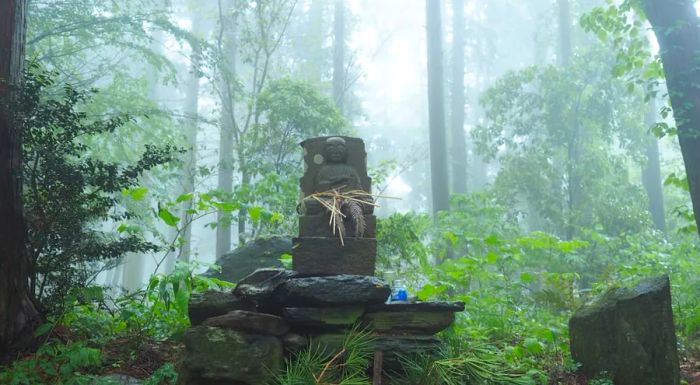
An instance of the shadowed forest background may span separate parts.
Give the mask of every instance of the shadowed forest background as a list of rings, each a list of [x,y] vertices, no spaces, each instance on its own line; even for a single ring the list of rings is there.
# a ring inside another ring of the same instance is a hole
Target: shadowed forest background
[[[0,310],[0,384],[108,384],[110,374],[125,374],[151,385],[175,384],[182,333],[189,326],[188,303],[191,293],[231,289],[235,284],[203,272],[217,270],[217,258],[256,240],[297,235],[298,184],[303,168],[299,141],[316,136],[345,135],[364,139],[377,201],[378,276],[404,278],[410,294],[419,298],[465,301],[466,310],[443,336],[449,356],[461,363],[452,371],[425,361],[406,366],[407,384],[584,384],[569,353],[568,318],[584,303],[612,287],[629,285],[652,275],[671,276],[674,318],[685,382],[695,384],[700,352],[700,256],[696,210],[700,208],[700,31],[695,3],[690,0],[258,0],[0,0]],[[290,255],[275,256],[275,265],[289,266]],[[604,376],[586,383],[612,384]]]

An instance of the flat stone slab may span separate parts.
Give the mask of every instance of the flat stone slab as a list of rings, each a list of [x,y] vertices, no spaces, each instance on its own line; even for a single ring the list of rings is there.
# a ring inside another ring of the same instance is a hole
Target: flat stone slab
[[[454,302],[450,301],[398,301],[387,303],[369,305],[366,310],[368,313],[373,312],[454,312],[461,312],[465,310],[465,306],[464,302],[458,301]]]
[[[445,329],[451,325],[455,319],[454,312],[450,311],[445,312],[431,311],[428,312],[416,311],[405,312],[391,311],[379,312],[368,313],[363,316],[362,321],[365,324],[371,329],[377,332],[382,332],[396,334],[404,333],[413,334],[433,334]]]
[[[295,271],[278,268],[262,268],[256,270],[251,274],[240,280],[234,289],[233,293],[241,298],[251,302],[262,303],[266,301],[270,298],[277,287],[289,279],[298,275]]]
[[[616,385],[676,385],[680,384],[679,363],[672,311],[669,276],[661,276],[643,281],[633,288],[612,289],[596,301],[579,309],[569,321],[571,355],[574,360],[582,364],[581,370],[590,379],[605,371]]]
[[[210,318],[204,321],[201,325],[224,328],[249,333],[265,335],[281,336],[285,334],[289,331],[289,326],[282,318],[269,314],[239,310],[235,310],[223,315]]]
[[[179,374],[178,384],[195,385],[228,384],[261,384],[266,383],[270,373],[275,371],[281,366],[283,359],[283,349],[281,340],[277,337],[243,333],[220,328],[200,325],[187,329],[183,338],[185,348]]]
[[[303,276],[317,276],[343,274],[363,275],[374,276],[376,256],[376,238],[359,238],[347,237],[343,238],[344,245],[342,245],[339,237],[301,237],[293,239],[292,257],[293,269]]]
[[[209,318],[225,314],[234,310],[246,310],[251,311],[255,310],[255,305],[242,300],[230,292],[212,291],[201,293],[193,293],[190,297],[188,309],[189,318],[192,325],[199,325],[205,320]]]
[[[283,309],[283,317],[295,326],[318,328],[330,328],[347,327],[356,323],[359,318],[364,314],[364,307],[360,306],[344,306],[342,307],[321,308],[299,307],[289,307]]]
[[[295,278],[290,279],[278,287],[274,294],[274,301],[287,307],[297,307],[338,306],[358,304],[373,304],[385,302],[390,293],[390,288],[386,283],[375,277],[356,275],[333,275],[335,276]]]

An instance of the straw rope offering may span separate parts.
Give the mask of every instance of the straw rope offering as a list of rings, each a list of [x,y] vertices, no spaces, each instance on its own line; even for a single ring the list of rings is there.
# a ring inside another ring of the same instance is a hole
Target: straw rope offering
[[[380,206],[374,202],[376,198],[381,198],[398,199],[389,197],[374,195],[361,190],[356,190],[342,191],[342,187],[326,191],[309,195],[305,199],[313,199],[318,202],[330,213],[329,224],[331,227],[334,235],[338,235],[343,246],[344,246],[345,228],[345,221],[348,215],[353,222],[355,231],[354,236],[361,237],[364,233],[366,229],[366,224],[364,214],[363,205],[368,205],[378,207]],[[302,209],[304,206],[304,199],[301,203]]]

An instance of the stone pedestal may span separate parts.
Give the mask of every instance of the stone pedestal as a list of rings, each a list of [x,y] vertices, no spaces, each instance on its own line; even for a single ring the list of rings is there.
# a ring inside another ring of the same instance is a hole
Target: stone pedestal
[[[301,276],[349,274],[373,276],[375,271],[376,255],[376,238],[344,238],[342,246],[339,238],[315,237],[301,237],[293,239],[293,269]]]
[[[390,291],[389,285],[376,277],[365,275],[337,275],[304,277],[296,272],[280,269],[261,269],[241,280],[232,292],[193,296],[190,303],[190,313],[197,316],[197,322],[186,331],[178,385],[232,384],[241,385],[263,385],[273,371],[281,367],[284,361],[300,349],[308,348],[310,343],[333,352],[340,351],[346,333],[357,324],[371,331],[373,348],[384,353],[384,371],[401,373],[401,358],[417,354],[430,354],[440,349],[440,341],[433,335],[448,327],[453,322],[456,312],[464,311],[464,302],[405,302],[385,303]]]

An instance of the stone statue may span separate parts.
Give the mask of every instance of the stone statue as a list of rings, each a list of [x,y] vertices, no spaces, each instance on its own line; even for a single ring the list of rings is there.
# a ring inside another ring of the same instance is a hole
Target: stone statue
[[[365,146],[360,138],[333,136],[307,139],[301,143],[304,153],[305,172],[300,181],[301,196],[297,210],[299,214],[299,237],[293,239],[292,258],[294,270],[305,275],[350,274],[373,275],[376,256],[376,218],[373,214],[374,201],[371,195],[371,179],[367,174]]]
[[[371,202],[371,198],[360,193],[365,192],[362,186],[358,172],[355,168],[347,164],[348,156],[348,152],[345,139],[338,137],[330,137],[326,139],[323,151],[323,155],[324,163],[318,171],[314,179],[312,191],[315,194],[329,192],[334,190],[340,193],[347,193],[356,192],[357,198],[367,202]],[[310,197],[306,197],[302,202],[298,211],[302,214],[315,214],[319,213],[323,210],[323,206],[317,199]],[[361,205],[362,212],[371,212],[371,205]]]

